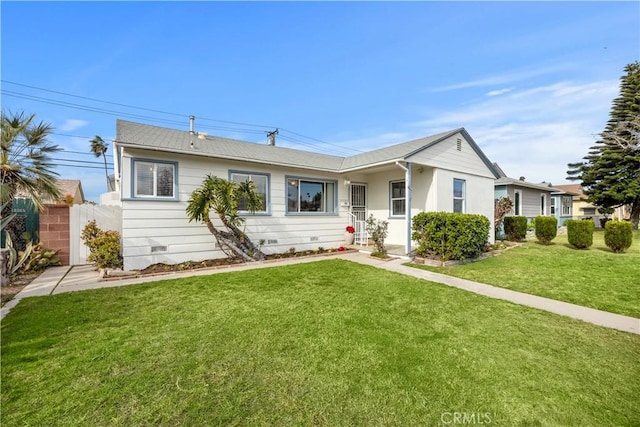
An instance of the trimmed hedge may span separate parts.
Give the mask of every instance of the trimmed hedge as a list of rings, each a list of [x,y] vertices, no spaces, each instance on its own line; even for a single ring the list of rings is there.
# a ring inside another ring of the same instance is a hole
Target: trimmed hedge
[[[525,239],[527,230],[527,218],[523,216],[508,216],[504,218],[504,223],[505,231],[508,240],[517,242]]]
[[[586,249],[593,245],[593,236],[595,225],[593,221],[584,219],[582,220],[567,220],[565,224],[567,228],[568,243],[578,249]]]
[[[490,221],[485,216],[473,214],[434,212],[422,212],[413,217],[412,232],[412,239],[419,243],[418,254],[422,256],[436,256],[442,261],[471,259],[479,257],[484,250],[489,233]]]
[[[535,234],[537,239],[541,244],[545,245],[549,245],[553,239],[557,236],[557,220],[555,217],[545,216],[539,216],[534,219],[535,225]]]
[[[632,243],[633,228],[631,222],[612,220],[605,223],[605,244],[616,253],[620,253],[629,248]]]

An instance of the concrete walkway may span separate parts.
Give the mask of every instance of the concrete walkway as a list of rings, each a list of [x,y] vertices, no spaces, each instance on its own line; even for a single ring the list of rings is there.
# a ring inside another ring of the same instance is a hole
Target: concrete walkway
[[[385,261],[374,258],[362,253],[347,253],[333,255],[347,260],[454,287],[496,299],[500,299],[588,322],[593,324],[636,334],[640,334],[640,319],[607,312],[484,284],[402,265],[407,259],[395,259],[391,261]],[[329,258],[321,256],[268,261],[219,268],[169,273],[164,275],[107,281],[100,281],[99,274],[92,266],[56,267],[48,269],[18,294],[1,309],[0,320],[23,298],[31,296],[42,296],[67,292],[120,286],[185,277],[208,275],[225,272],[322,261]]]

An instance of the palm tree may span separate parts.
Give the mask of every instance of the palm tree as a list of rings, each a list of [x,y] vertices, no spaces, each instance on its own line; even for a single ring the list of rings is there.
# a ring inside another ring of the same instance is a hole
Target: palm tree
[[[112,190],[108,174],[108,170],[106,156],[106,152],[108,148],[106,143],[100,136],[96,135],[91,141],[90,139],[91,146],[91,150],[96,157],[102,156],[104,160],[105,172],[107,183],[107,192]]]
[[[204,222],[217,241],[222,251],[230,257],[246,260],[255,260],[264,259],[264,254],[257,248],[240,228],[246,220],[238,214],[238,207],[241,203],[246,210],[253,213],[262,207],[262,201],[252,181],[237,183],[210,175],[206,175],[202,185],[191,194],[186,211],[190,222],[195,220]],[[227,231],[216,228],[210,218],[209,211],[214,211]]]
[[[62,150],[56,145],[49,143],[48,138],[53,129],[50,125],[43,122],[34,125],[35,114],[25,117],[23,112],[18,114],[6,113],[2,109],[1,118],[0,169],[0,202],[2,206],[2,218],[7,218],[11,214],[12,202],[18,192],[25,193],[32,201],[35,207],[40,210],[44,209],[43,198],[60,199],[62,196],[56,185],[56,179],[58,175],[54,170],[55,166],[49,154]],[[11,226],[7,225],[7,232],[12,233]],[[15,239],[15,235],[10,236]]]

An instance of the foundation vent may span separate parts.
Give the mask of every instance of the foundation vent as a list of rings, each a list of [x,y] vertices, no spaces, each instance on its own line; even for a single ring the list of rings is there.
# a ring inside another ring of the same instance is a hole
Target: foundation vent
[[[167,246],[152,246],[151,249],[151,253],[166,252],[167,250]]]
[[[310,237],[310,241],[315,242],[313,241],[317,241],[320,239],[316,236],[312,237]]]
[[[277,244],[278,242],[278,240],[276,239],[268,239],[267,242],[267,244]]]

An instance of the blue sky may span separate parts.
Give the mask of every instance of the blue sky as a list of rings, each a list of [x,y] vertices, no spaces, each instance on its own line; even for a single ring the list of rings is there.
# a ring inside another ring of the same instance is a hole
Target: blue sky
[[[344,155],[397,143],[464,126],[490,159],[498,163],[512,177],[524,176],[531,182],[565,183],[567,163],[581,160],[604,127],[625,65],[640,59],[640,2],[113,2],[1,2],[2,108],[33,113],[56,128],[51,140],[68,150],[55,156],[76,162],[60,161],[61,178],[81,179],[86,197],[97,202],[106,185],[100,162],[88,153],[89,139],[98,134],[110,142],[115,136],[115,118],[188,130],[188,114],[196,115],[196,131],[265,144],[267,131],[279,127],[278,145]]]

